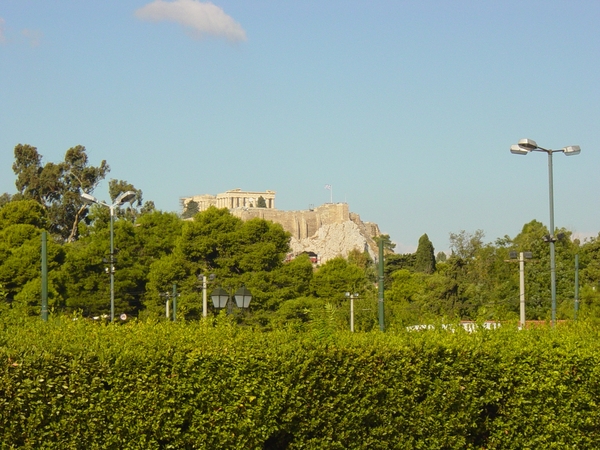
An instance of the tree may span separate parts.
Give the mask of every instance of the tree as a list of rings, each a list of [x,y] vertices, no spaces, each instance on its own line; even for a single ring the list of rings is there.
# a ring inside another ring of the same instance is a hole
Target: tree
[[[364,271],[357,266],[350,263],[342,257],[337,257],[328,261],[319,268],[313,276],[311,283],[311,292],[314,296],[326,299],[329,301],[342,301],[345,297],[345,292],[351,292],[361,294],[365,293],[368,285],[368,281]]]
[[[40,176],[42,169],[41,163],[42,157],[37,151],[37,148],[29,145],[17,144],[14,149],[14,153],[15,161],[12,166],[14,173],[18,176],[15,182],[20,198],[26,198],[33,199],[43,204],[40,184]]]
[[[176,214],[153,211],[139,216],[134,224],[126,217],[118,217],[114,224],[115,254],[115,307],[118,313],[136,314],[145,307],[147,287],[153,264],[172,254],[181,232],[182,221]],[[110,295],[108,270],[108,260],[110,249],[110,240],[108,208],[95,206],[90,213],[91,225],[82,224],[78,241],[66,244],[67,254],[66,261],[62,268],[62,274],[66,286],[69,310],[78,309],[83,311],[85,315],[96,315],[108,312],[110,304],[108,300]],[[160,276],[165,276],[161,271]]]
[[[372,239],[376,242],[378,246],[380,241],[383,241],[383,246],[385,254],[386,253],[394,253],[394,250],[396,246],[396,244],[392,242],[390,237],[389,234],[382,234],[378,236],[376,236]]]
[[[278,310],[289,302],[293,301],[298,298],[309,296],[310,283],[313,275],[313,267],[308,255],[303,254],[271,271],[254,272],[244,275],[244,282],[253,294],[254,299],[262,311],[258,321],[263,326],[269,321],[279,316]],[[257,315],[253,305],[253,316]]]
[[[39,281],[40,271],[41,240],[40,236],[43,228],[47,225],[46,212],[40,204],[34,200],[14,200],[0,208],[0,283],[3,287],[7,300],[15,306],[14,301],[18,299],[27,285]],[[64,252],[61,246],[50,240],[48,244],[48,263],[51,277],[64,259]],[[20,297],[26,303],[39,304],[39,297],[33,297],[29,294]],[[54,284],[54,277],[49,282],[49,287],[51,296],[55,293]],[[60,301],[52,296],[51,300]]]
[[[4,193],[0,195],[0,208],[2,207],[11,201],[12,197],[11,195],[7,193]]]
[[[389,300],[386,307],[389,319],[404,326],[411,325],[419,323],[422,315],[421,311],[422,307],[419,301],[421,298],[425,288],[425,275],[418,273],[414,273],[406,269],[401,269],[394,272],[391,277],[392,279],[390,288],[386,292],[386,301]]]
[[[124,180],[111,179],[109,182],[109,194],[111,202],[114,202],[120,194],[125,192],[132,191],[135,193],[135,197],[130,203],[138,202],[138,206],[142,206],[142,191],[134,187],[134,185]]]
[[[284,258],[289,250],[289,235],[280,225],[257,218],[245,222],[230,214],[228,210],[212,207],[194,216],[193,221],[184,221],[172,255],[168,255],[152,265],[149,276],[148,297],[154,299],[158,298],[159,293],[167,291],[171,288],[173,281],[177,283],[182,296],[189,300],[199,300],[198,273],[215,274],[216,283],[224,287],[235,288],[245,284],[252,291],[253,297],[252,304],[253,310],[262,310],[271,308],[277,301],[270,293],[274,288],[266,285],[270,281],[276,281],[274,272],[282,267]]]
[[[477,250],[483,246],[483,238],[485,234],[482,230],[477,230],[473,233],[466,232],[465,230],[462,230],[458,233],[450,233],[450,247],[453,255],[466,260],[474,257]]]
[[[418,247],[416,252],[415,261],[415,271],[430,274],[434,272],[436,268],[436,264],[433,245],[426,234],[423,234],[419,240]]]
[[[366,271],[374,264],[368,252],[364,250],[362,251],[356,248],[348,252],[347,259],[349,263],[354,265]]]
[[[67,241],[73,241],[77,236],[78,223],[87,216],[87,208],[80,196],[82,192],[92,192],[99,182],[104,178],[110,167],[103,160],[99,167],[89,166],[85,147],[78,145],[67,150],[64,161],[58,164],[50,162],[42,166],[42,156],[38,153],[36,148],[29,145],[18,144],[14,150],[15,161],[13,165],[13,170],[17,176],[16,185],[18,192],[13,198],[18,199],[32,199],[38,202],[46,209],[50,225],[49,231]]]
[[[183,211],[182,218],[186,219],[191,218],[193,218],[199,211],[199,206],[197,202],[193,200],[190,200],[185,206],[184,213]]]
[[[259,208],[267,208],[266,201],[263,196],[259,196],[258,200],[257,201],[257,205],[255,205]]]
[[[2,207],[0,207],[0,230],[12,225],[23,224],[33,225],[34,227],[42,229],[48,227],[48,221],[46,212],[40,204],[33,200],[22,200],[8,203]]]
[[[137,189],[134,185],[126,181],[111,179],[109,182],[109,194],[112,202],[114,202],[120,194],[130,191],[135,193],[134,199],[129,202],[129,206],[125,206],[125,205],[117,210],[118,216],[125,218],[132,222],[142,215],[154,211],[155,207],[152,201],[143,202],[143,194],[141,189]]]
[[[593,290],[598,292],[600,297],[600,232],[597,236],[589,239],[581,246],[580,257],[581,274],[582,284],[591,286]]]
[[[399,270],[406,269],[410,271],[414,271],[415,264],[416,260],[416,256],[413,252],[413,254],[390,254],[385,257],[384,272],[384,280],[385,288],[388,289],[391,287],[392,279],[392,274]]]
[[[549,233],[547,227],[537,220],[533,220],[524,225],[522,231],[513,240],[513,248],[518,251],[531,251],[534,259],[526,264],[525,277],[527,299],[527,316],[533,318],[546,319],[550,311],[551,299],[550,248],[549,244],[545,238]],[[554,235],[558,238],[555,244],[556,280],[556,296],[559,315],[572,317],[572,301],[574,290],[573,282],[574,276],[574,264],[575,254],[579,249],[579,245],[571,240],[571,232],[563,228],[555,230]],[[582,268],[588,266],[588,258],[582,257]]]
[[[67,150],[64,161],[59,166],[60,177],[57,184],[59,194],[52,205],[55,212],[50,218],[56,231],[54,231],[69,242],[77,239],[77,230],[79,221],[85,219],[88,210],[81,198],[81,192],[91,193],[111,169],[103,159],[98,167],[90,166],[85,147],[78,145]]]

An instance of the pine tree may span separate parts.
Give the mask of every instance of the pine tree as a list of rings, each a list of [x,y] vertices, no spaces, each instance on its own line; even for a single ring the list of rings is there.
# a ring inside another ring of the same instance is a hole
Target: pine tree
[[[416,254],[415,271],[420,272],[431,274],[431,273],[435,272],[436,268],[434,248],[426,233],[420,237]]]

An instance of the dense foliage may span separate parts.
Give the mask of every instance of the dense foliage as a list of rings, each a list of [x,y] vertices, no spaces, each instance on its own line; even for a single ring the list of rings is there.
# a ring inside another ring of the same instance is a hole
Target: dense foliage
[[[356,330],[367,331],[377,327],[376,266],[366,253],[356,249],[345,258],[335,258],[315,268],[305,256],[285,263],[289,236],[279,225],[257,219],[243,222],[226,211],[213,208],[199,213],[191,201],[183,217],[156,210],[151,202],[142,203],[142,191],[123,180],[109,180],[109,193],[111,203],[122,192],[131,190],[136,193],[137,206],[131,204],[116,208],[115,233],[116,260],[115,283],[116,313],[143,318],[164,316],[166,296],[176,284],[178,295],[178,312],[187,318],[199,318],[202,313],[201,275],[211,275],[208,287],[209,293],[220,286],[230,293],[244,284],[252,293],[251,313],[232,310],[238,321],[270,329],[286,326],[304,328],[310,311],[323,310],[327,304],[335,312],[338,323],[348,323],[347,291],[359,294],[356,310]],[[3,194],[0,199],[0,299],[3,309],[19,309],[24,314],[40,314],[40,233],[47,229],[53,237],[49,245],[49,295],[52,312],[81,312],[85,317],[107,314],[109,307],[109,209],[102,205],[86,206],[79,194],[92,192],[110,169],[104,160],[98,167],[90,166],[84,146],[69,148],[62,163],[45,163],[35,147],[20,144],[15,147],[16,194]],[[541,223],[533,219],[514,237],[507,236],[486,244],[483,231],[449,233],[451,254],[435,253],[434,245],[424,233],[414,254],[394,254],[394,245],[388,235],[379,236],[385,247],[386,325],[398,328],[439,318],[462,319],[511,320],[517,317],[519,309],[519,282],[518,265],[509,261],[509,251],[531,251],[534,258],[526,263],[527,319],[548,319],[550,312],[549,246],[543,239],[549,230]],[[556,243],[558,318],[573,318],[575,287],[575,255],[579,255],[581,316],[600,317],[600,236],[582,242],[572,239],[570,230],[560,229],[554,234],[565,236]]]
[[[600,392],[600,342],[598,328],[586,325],[518,331],[512,326],[472,333],[435,330],[422,332],[366,333],[336,332],[318,320],[307,334],[284,331],[265,333],[233,325],[224,314],[215,322],[133,322],[123,326],[104,325],[84,320],[52,319],[48,322],[3,323],[0,332],[0,438],[4,448],[124,448],[355,449],[423,448],[476,449],[567,448],[592,449],[600,446],[600,410],[596,407]]]

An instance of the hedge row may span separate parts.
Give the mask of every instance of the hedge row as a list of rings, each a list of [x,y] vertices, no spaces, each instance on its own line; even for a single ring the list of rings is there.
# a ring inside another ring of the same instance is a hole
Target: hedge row
[[[117,326],[56,319],[46,323],[5,324],[0,331],[0,359],[3,363],[0,386],[0,439],[3,448],[161,449],[176,448],[235,449],[327,449],[600,448],[600,356],[598,329],[585,325],[523,331],[504,329],[473,333],[440,331],[325,335],[279,332],[263,333],[224,324],[139,323]]]

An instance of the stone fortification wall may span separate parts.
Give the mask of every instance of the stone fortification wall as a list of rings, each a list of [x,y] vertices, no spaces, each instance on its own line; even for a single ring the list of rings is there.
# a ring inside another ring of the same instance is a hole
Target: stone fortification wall
[[[347,256],[349,252],[355,249],[362,251],[367,250],[373,259],[377,259],[377,246],[373,238],[380,234],[377,224],[361,222],[359,214],[349,212],[348,203],[328,203],[311,210],[289,211],[261,208],[234,208],[230,210],[232,214],[244,220],[249,220],[256,217],[275,222],[281,224],[284,229],[292,234],[290,245],[292,249],[293,256],[305,252],[313,252],[317,254],[320,262],[324,262],[337,256]]]

